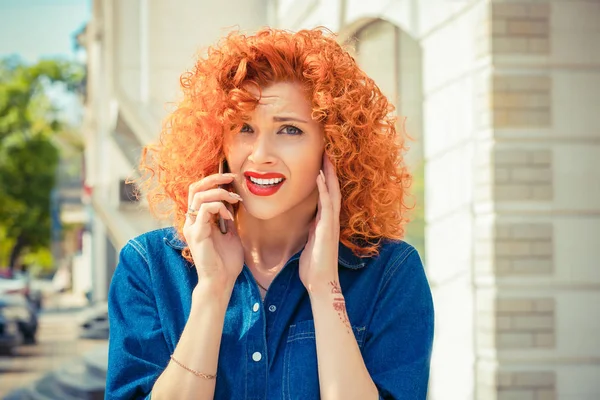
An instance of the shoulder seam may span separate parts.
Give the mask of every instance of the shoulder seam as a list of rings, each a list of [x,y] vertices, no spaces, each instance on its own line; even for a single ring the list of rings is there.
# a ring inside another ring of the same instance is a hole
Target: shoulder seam
[[[387,285],[390,280],[394,275],[395,273],[408,257],[416,251],[415,247],[409,246],[402,252],[396,257],[394,259],[390,264],[389,268],[384,274],[383,278],[383,282],[380,288],[378,295],[382,292]]]
[[[148,276],[150,280],[149,283],[152,289],[153,288],[154,288],[152,272],[151,273],[150,264],[147,255],[147,253],[142,245],[136,239],[132,239],[128,242],[134,250],[141,256],[144,261],[146,265],[144,266],[146,267]],[[154,298],[154,294],[152,297]]]
[[[130,239],[129,243],[144,260],[145,261],[148,266],[149,264],[149,263],[146,252],[144,250],[142,245],[134,239]]]
[[[152,300],[156,304],[156,299],[153,293],[154,287],[154,280],[149,261],[148,257],[143,245],[134,238],[128,241],[124,248],[129,245],[143,260],[145,264],[142,268],[146,268],[146,272],[149,280],[148,284],[150,285],[151,294],[143,292],[144,294]]]

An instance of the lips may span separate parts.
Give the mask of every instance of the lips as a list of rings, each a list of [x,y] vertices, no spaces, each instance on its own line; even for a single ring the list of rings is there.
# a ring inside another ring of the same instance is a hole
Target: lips
[[[269,196],[275,194],[283,184],[285,181],[285,176],[279,173],[270,172],[268,173],[259,173],[251,171],[244,172],[246,179],[246,184],[250,192],[255,195],[260,196]],[[249,178],[264,180],[281,179],[281,181],[277,183],[269,184],[261,184],[254,182]]]
[[[263,173],[259,173],[251,171],[247,171],[243,174],[247,177],[251,177],[259,179],[272,179],[285,178],[285,176],[279,173],[271,172]]]

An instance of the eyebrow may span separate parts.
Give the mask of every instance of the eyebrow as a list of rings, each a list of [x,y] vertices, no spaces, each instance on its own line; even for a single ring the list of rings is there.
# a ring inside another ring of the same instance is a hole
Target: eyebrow
[[[293,121],[303,123],[307,123],[309,122],[302,119],[291,117],[275,116],[274,118],[273,116],[273,121],[278,122],[286,122]]]

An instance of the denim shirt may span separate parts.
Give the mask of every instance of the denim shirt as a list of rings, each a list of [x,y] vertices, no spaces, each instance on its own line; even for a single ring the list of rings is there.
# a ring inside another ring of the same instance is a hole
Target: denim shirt
[[[404,241],[382,241],[379,255],[371,258],[357,258],[343,243],[339,245],[339,278],[350,321],[367,369],[379,392],[379,399],[425,400],[427,391],[434,324],[433,304],[429,285],[418,252]],[[270,285],[263,302],[256,282],[246,264],[236,281],[225,316],[217,370],[215,399],[257,400],[262,399],[320,399],[315,335],[315,331],[310,299],[298,275],[298,262],[302,250],[290,258]],[[192,291],[198,280],[195,268],[182,257],[181,251],[185,246],[171,227],[146,233],[131,240],[121,250],[119,263],[113,276],[108,296],[110,331],[106,399],[149,399],[153,385],[170,360],[190,313]]]

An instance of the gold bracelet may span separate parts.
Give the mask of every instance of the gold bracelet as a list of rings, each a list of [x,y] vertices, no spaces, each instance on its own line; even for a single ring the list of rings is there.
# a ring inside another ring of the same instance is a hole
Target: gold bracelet
[[[211,379],[216,379],[216,374],[214,375],[206,374],[192,369],[186,366],[178,361],[171,355],[170,357],[172,361],[174,361],[176,364],[197,376],[206,379],[210,380]]]

